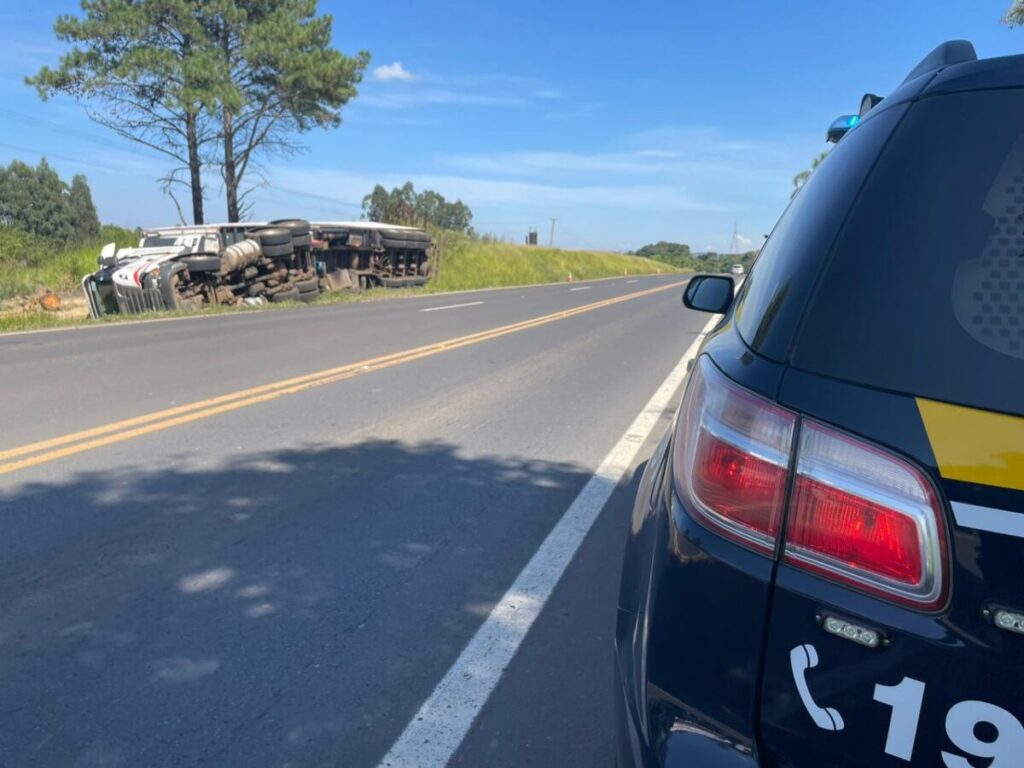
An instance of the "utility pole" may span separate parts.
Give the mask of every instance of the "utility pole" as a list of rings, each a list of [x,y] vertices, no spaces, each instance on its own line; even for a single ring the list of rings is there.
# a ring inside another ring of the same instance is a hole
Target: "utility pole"
[[[730,245],[730,254],[736,254],[736,247],[738,232],[738,224],[734,222],[734,226],[732,238]]]
[[[552,217],[550,220],[551,224],[549,240],[549,247],[553,247],[555,230],[555,226],[557,219]]]

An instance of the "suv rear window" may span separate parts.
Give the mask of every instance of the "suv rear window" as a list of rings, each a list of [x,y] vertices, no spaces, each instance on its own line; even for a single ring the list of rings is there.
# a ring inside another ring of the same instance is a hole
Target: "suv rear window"
[[[864,186],[835,245],[834,254],[803,321],[792,360],[797,367],[851,381],[925,397],[1011,413],[1024,413],[1024,90],[996,90],[926,98],[909,108]]]
[[[779,361],[788,359],[794,335],[826,255],[860,186],[905,107],[896,106],[872,115],[846,136],[813,174],[782,216],[761,251],[741,292],[736,313],[737,328],[744,339],[758,354]]]

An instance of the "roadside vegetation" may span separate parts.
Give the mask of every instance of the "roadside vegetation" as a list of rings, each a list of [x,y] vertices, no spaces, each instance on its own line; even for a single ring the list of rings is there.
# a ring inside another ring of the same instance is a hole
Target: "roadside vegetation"
[[[86,176],[76,174],[69,184],[62,179],[44,159],[35,167],[16,160],[7,166],[0,166],[0,300],[32,296],[38,288],[61,292],[75,289],[84,275],[95,270],[99,250],[104,243],[115,242],[120,246],[136,245],[138,236],[136,232],[119,227],[100,225]]]
[[[60,293],[77,291],[82,277],[96,269],[97,259],[103,243],[115,242],[121,247],[137,245],[138,235],[132,230],[109,225],[101,227],[99,236],[94,240],[77,244],[65,244],[0,225],[0,301],[21,298],[28,299],[40,288]]]
[[[676,267],[641,257],[609,252],[567,250],[489,242],[448,233],[435,236],[439,244],[440,257],[436,266],[437,278],[433,285],[434,289],[447,291],[558,282],[566,282],[570,273],[575,281],[628,275],[640,275],[680,271]]]
[[[656,243],[645,245],[631,254],[662,262],[684,270],[699,272],[728,272],[732,264],[740,264],[748,271],[759,252],[755,250],[742,253],[722,254],[711,252],[693,253],[689,245],[673,242],[660,241]]]
[[[434,190],[415,191],[413,182],[408,181],[401,187],[394,187],[389,191],[379,183],[362,201],[362,217],[370,221],[424,228],[433,231],[455,232],[474,237],[475,233],[471,224],[473,216],[470,208],[460,200],[452,202]]]

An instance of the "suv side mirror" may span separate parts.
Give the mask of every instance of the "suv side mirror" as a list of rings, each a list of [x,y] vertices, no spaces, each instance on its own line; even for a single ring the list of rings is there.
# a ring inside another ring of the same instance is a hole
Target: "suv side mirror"
[[[732,277],[720,275],[696,275],[690,279],[683,296],[683,304],[690,309],[717,314],[725,313],[731,305],[734,297],[735,285]]]

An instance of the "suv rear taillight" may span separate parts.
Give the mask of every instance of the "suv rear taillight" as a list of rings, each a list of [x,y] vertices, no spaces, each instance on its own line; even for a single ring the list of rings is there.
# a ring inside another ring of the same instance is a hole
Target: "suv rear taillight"
[[[795,415],[738,387],[716,369],[707,358],[702,357],[695,366],[679,419],[673,470],[680,496],[689,501],[691,510],[705,523],[727,537],[764,552],[773,552],[783,516],[791,448],[796,421]]]
[[[796,474],[785,539],[784,560],[887,598],[920,607],[934,608],[944,600],[945,534],[942,512],[930,482],[920,470],[886,451],[814,422],[803,422]]]
[[[876,446],[808,420],[801,421],[798,454],[792,461],[798,415],[735,385],[705,355],[695,364],[679,416],[673,454],[673,472],[677,494],[695,519],[733,541],[766,554],[775,554],[786,518],[782,555],[786,563],[897,602],[929,610],[944,602],[948,568],[944,519],[938,498],[925,474],[904,460]],[[790,471],[795,465],[795,476],[790,490]]]

